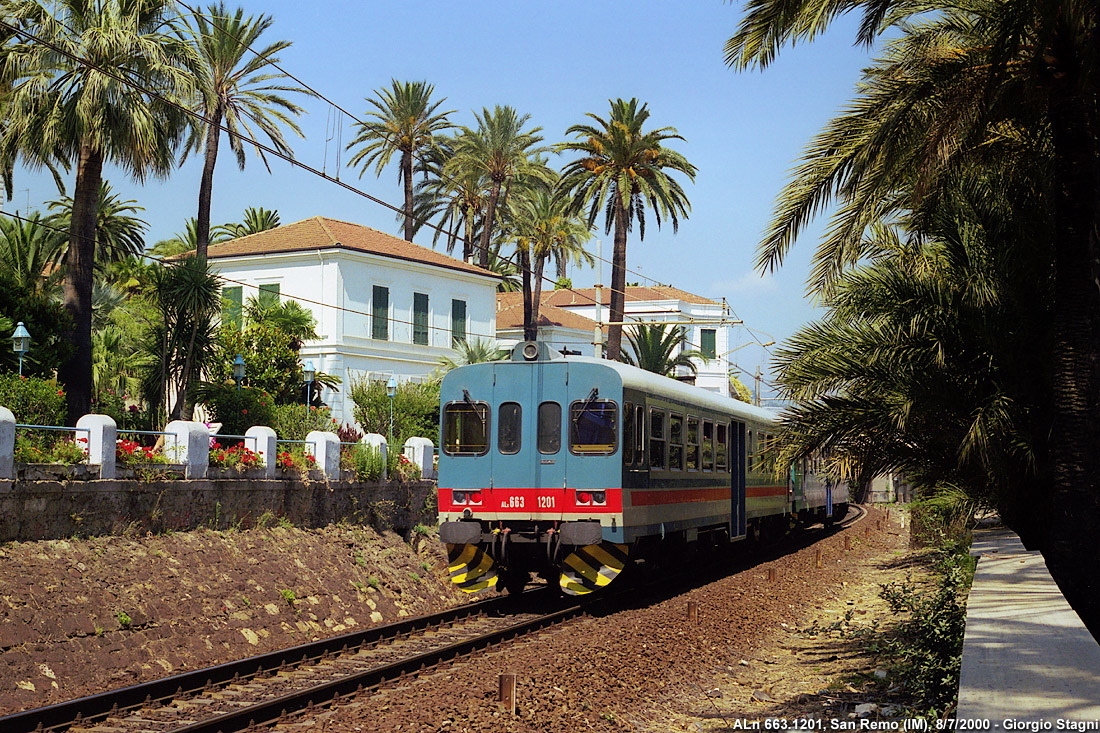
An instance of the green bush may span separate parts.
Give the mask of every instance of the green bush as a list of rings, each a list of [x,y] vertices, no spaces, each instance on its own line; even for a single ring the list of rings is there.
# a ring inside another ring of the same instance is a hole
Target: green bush
[[[196,394],[210,411],[215,421],[222,423],[221,434],[242,435],[250,427],[257,425],[271,426],[274,420],[274,404],[271,395],[265,391],[250,387],[243,387],[239,389],[234,385],[202,384]]]
[[[409,437],[427,437],[438,445],[439,427],[439,383],[419,384],[408,382],[398,385],[393,400],[393,443],[401,447]],[[355,404],[354,417],[366,432],[389,436],[391,404],[385,381],[365,380],[351,383],[350,396]]]
[[[127,405],[124,396],[111,389],[102,389],[92,402],[92,412],[109,416],[114,420],[119,430],[153,430],[151,415],[135,404]]]
[[[209,380],[214,383],[233,384],[232,368],[236,356],[240,354],[246,366],[245,385],[268,392],[279,405],[305,400],[305,387],[302,381],[302,369],[294,339],[281,330],[264,327],[251,327],[242,332],[229,328],[222,328],[218,334],[217,352],[207,369]]]
[[[24,376],[13,373],[0,374],[0,404],[10,409],[19,423],[28,424],[57,426],[65,424],[66,402],[63,389],[59,387],[56,380]]]
[[[386,462],[380,450],[364,444],[349,446],[343,453],[343,462],[346,468],[354,471],[359,481],[376,481],[381,479],[386,468]]]
[[[275,405],[273,412],[273,421],[269,426],[273,428],[280,439],[289,440],[304,440],[310,431],[321,431],[336,432],[339,427],[338,423],[332,418],[330,409],[326,407],[307,406],[302,404]]]
[[[14,451],[14,460],[18,463],[47,463],[70,464],[84,463],[88,456],[86,438],[74,438],[70,435],[28,430],[18,430],[16,436]]]

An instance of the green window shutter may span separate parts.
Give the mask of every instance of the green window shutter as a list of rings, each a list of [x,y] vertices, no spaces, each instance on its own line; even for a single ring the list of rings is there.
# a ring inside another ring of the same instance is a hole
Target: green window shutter
[[[427,345],[429,342],[428,328],[429,312],[429,300],[427,294],[419,293],[414,293],[413,336],[413,343],[423,345]]]
[[[383,286],[373,286],[372,311],[372,323],[371,338],[381,340],[388,340],[388,329],[389,289]]]
[[[240,286],[222,288],[222,298],[223,302],[221,320],[223,326],[236,330],[240,330],[243,322],[242,316],[243,288]]]
[[[701,346],[700,350],[706,358],[711,359],[716,357],[716,329],[701,329]]]
[[[460,343],[466,341],[466,301],[455,299],[452,302],[451,317],[452,345],[456,346]]]
[[[278,304],[280,292],[280,286],[277,282],[273,284],[263,284],[259,285],[259,295],[258,300],[262,303],[274,302]]]

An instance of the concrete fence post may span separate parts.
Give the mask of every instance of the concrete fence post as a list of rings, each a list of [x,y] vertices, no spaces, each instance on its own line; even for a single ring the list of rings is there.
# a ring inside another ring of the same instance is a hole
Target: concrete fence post
[[[380,452],[383,462],[382,480],[388,480],[388,443],[385,436],[375,433],[369,433],[361,439],[361,443],[370,447],[375,450]]]
[[[185,465],[185,478],[206,478],[209,466],[210,431],[204,422],[198,422],[177,420],[169,423],[166,428],[165,454],[171,462]]]
[[[313,455],[317,463],[317,467],[322,471],[326,479],[340,479],[340,437],[334,433],[326,431],[311,431],[306,437],[305,449],[308,454]]]
[[[115,421],[109,415],[87,414],[78,419],[76,426],[77,430],[75,434],[76,440],[87,439],[88,458],[86,462],[90,465],[99,466],[99,479],[113,479],[116,475],[116,459],[117,427]]]
[[[421,479],[434,479],[434,445],[430,439],[421,437],[411,437],[406,442],[404,448],[405,458],[421,469]]]
[[[264,478],[271,478],[275,477],[277,458],[277,437],[275,432],[272,428],[264,426],[252,426],[245,431],[246,440],[244,446],[255,452],[260,457]]]
[[[0,406],[0,480],[14,479],[14,462],[15,430],[16,421],[14,415],[8,408]]]

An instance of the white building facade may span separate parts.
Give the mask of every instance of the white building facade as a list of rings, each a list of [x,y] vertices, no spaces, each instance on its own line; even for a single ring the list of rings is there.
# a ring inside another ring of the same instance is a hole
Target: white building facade
[[[321,396],[338,422],[354,424],[353,404],[349,396],[351,384],[364,379],[423,381],[436,369],[440,356],[454,356],[453,343],[472,338],[493,339],[495,334],[497,275],[485,270],[370,228],[320,216],[209,247],[210,270],[234,282],[223,283],[223,298],[234,308],[263,292],[283,300],[294,300],[313,313],[319,338],[306,342],[300,352],[301,361],[311,360],[316,370],[342,378],[339,390],[323,389]]]

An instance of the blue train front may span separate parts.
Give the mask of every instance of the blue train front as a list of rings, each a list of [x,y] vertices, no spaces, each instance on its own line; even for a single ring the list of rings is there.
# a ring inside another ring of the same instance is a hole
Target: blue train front
[[[822,490],[802,466],[786,480],[777,480],[760,459],[765,438],[776,424],[772,413],[616,362],[559,355],[540,342],[518,343],[510,360],[464,366],[447,373],[441,386],[441,437],[439,463],[439,512],[441,540],[448,545],[452,581],[468,592],[498,586],[517,593],[535,573],[570,594],[588,593],[612,582],[635,554],[669,552],[674,545],[707,539],[735,540],[768,523],[830,518],[847,495]]]

